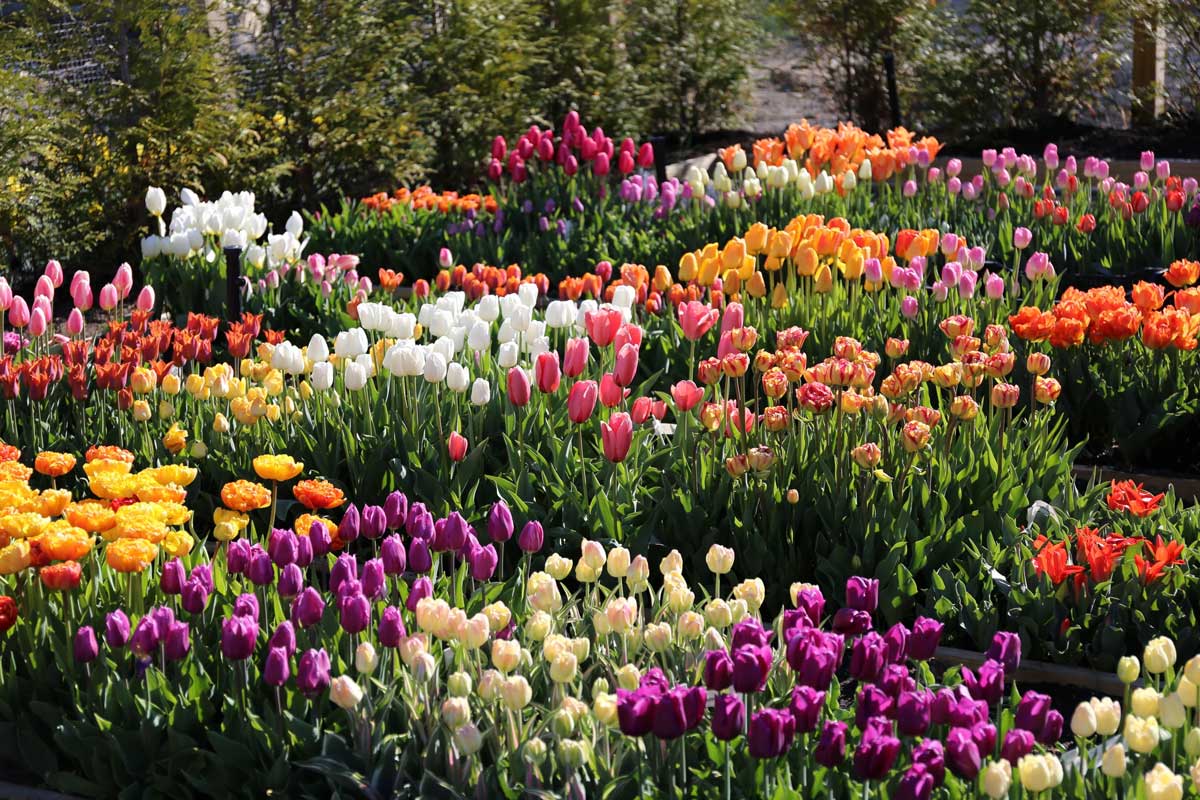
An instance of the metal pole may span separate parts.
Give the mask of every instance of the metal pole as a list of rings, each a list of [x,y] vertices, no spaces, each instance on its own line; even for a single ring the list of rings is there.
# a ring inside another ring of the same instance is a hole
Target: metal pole
[[[894,52],[888,51],[883,55],[889,101],[891,121],[891,127],[896,128],[902,126],[895,70]]]
[[[224,251],[226,266],[226,311],[227,320],[232,322],[240,321],[242,312],[241,305],[241,272],[240,261],[242,250],[238,247],[225,247]]]

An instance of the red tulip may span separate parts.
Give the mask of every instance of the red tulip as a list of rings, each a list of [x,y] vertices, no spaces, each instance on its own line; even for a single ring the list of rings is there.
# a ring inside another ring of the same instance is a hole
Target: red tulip
[[[604,457],[612,463],[620,463],[626,458],[632,441],[633,427],[632,421],[629,415],[623,412],[618,412],[611,415],[608,421],[601,423],[601,428]]]
[[[602,403],[608,408],[612,408],[620,404],[623,400],[629,394],[629,390],[622,388],[617,382],[612,373],[605,373],[602,377],[599,388],[599,396]]]
[[[654,165],[654,151],[650,142],[645,142],[639,147],[637,160],[639,168],[648,169]]]
[[[468,440],[456,431],[450,433],[447,444],[448,452],[450,459],[454,462],[460,462],[465,458],[468,448]]]
[[[633,171],[634,167],[634,158],[632,153],[622,150],[618,157],[618,172],[622,175],[627,175]]]
[[[602,308],[587,313],[585,317],[585,326],[590,337],[599,347],[606,347],[612,343],[624,321],[621,312],[615,308]]]
[[[598,387],[596,382],[592,380],[574,382],[569,392],[567,402],[569,419],[576,424],[581,424],[590,419],[595,407],[598,395]]]
[[[589,347],[588,338],[570,338],[566,345],[563,361],[563,373],[568,377],[575,378],[582,374],[586,368],[589,354]]]
[[[559,388],[561,377],[558,352],[545,352],[538,355],[535,364],[535,378],[539,391],[546,393],[553,393]]]
[[[523,407],[529,403],[531,392],[531,386],[528,374],[520,367],[515,366],[507,373],[507,388],[510,402],[517,407]]]

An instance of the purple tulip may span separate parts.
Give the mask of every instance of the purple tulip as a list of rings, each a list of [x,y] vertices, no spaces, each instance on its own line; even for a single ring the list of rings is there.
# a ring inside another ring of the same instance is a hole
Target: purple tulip
[[[489,544],[473,550],[470,559],[471,577],[477,581],[487,581],[491,579],[497,569],[498,557],[494,544]]]
[[[250,559],[246,575],[255,586],[264,586],[272,584],[275,578],[275,566],[267,552],[259,549]]]
[[[736,691],[743,694],[761,691],[765,685],[773,660],[773,652],[769,646],[744,645],[735,649],[732,655],[733,663],[733,686]]]
[[[823,727],[814,752],[814,760],[819,764],[825,767],[830,768],[840,765],[845,758],[846,740],[848,727],[845,722],[828,720]]]
[[[295,563],[289,563],[281,571],[277,585],[277,592],[282,599],[290,599],[296,597],[304,587],[303,574],[300,567]]]
[[[946,761],[951,771],[958,776],[967,780],[974,780],[982,766],[982,759],[977,745],[971,735],[970,730],[963,728],[952,728],[946,739]]]
[[[421,573],[429,572],[432,567],[432,557],[428,540],[419,538],[415,538],[410,541],[408,553],[408,565],[414,572]]]
[[[329,586],[330,590],[334,595],[338,595],[340,584],[349,579],[358,580],[359,570],[356,557],[348,553],[344,553],[337,558],[330,571]]]
[[[380,555],[383,562],[385,573],[390,576],[397,576],[403,574],[407,567],[407,559],[405,547],[403,541],[399,535],[393,534],[384,539],[381,546]]]
[[[987,754],[993,752],[995,748],[997,737],[997,731],[995,726],[987,722],[980,722],[971,727],[971,735],[977,746],[981,754]]]
[[[238,616],[246,616],[252,618],[256,623],[259,619],[259,605],[257,597],[253,594],[249,593],[244,593],[235,598],[234,609],[234,614]]]
[[[277,566],[282,567],[295,562],[297,558],[298,544],[298,537],[292,531],[285,529],[274,529],[270,534],[267,551],[273,563]]]
[[[349,543],[358,538],[361,526],[361,515],[357,508],[353,504],[349,504],[338,525],[338,536],[341,541]]]
[[[857,696],[855,712],[855,726],[860,729],[865,730],[873,719],[880,717],[893,717],[896,703],[893,699],[877,686],[866,684],[860,689]]]
[[[290,677],[289,653],[285,648],[277,646],[271,646],[268,652],[263,670],[263,680],[267,685],[277,687],[285,685]]]
[[[297,648],[295,630],[293,624],[289,621],[285,620],[278,625],[268,641],[268,646],[274,648],[278,647],[284,649],[289,656],[295,652]]]
[[[806,686],[795,686],[793,690],[789,710],[795,721],[795,732],[803,734],[807,734],[816,730],[820,715],[825,703],[826,694]]]
[[[291,605],[291,618],[300,628],[309,628],[319,623],[322,619],[325,607],[325,603],[319,592],[314,587],[306,587],[296,596]]]
[[[75,660],[80,663],[89,663],[95,660],[99,654],[99,644],[94,629],[90,626],[81,626],[77,631],[74,639],[73,648]]]
[[[401,612],[399,608],[392,606],[388,606],[383,609],[378,626],[378,637],[381,647],[397,648],[406,637],[406,631]]]
[[[145,658],[156,651],[161,641],[157,627],[149,614],[140,619],[130,639],[130,648],[138,657]]]
[[[784,641],[789,641],[793,633],[802,629],[815,627],[812,623],[807,612],[801,609],[786,609],[783,613],[783,617],[781,629],[782,633],[782,637]]]
[[[1057,743],[1062,736],[1064,721],[1062,714],[1056,710],[1052,710],[1047,713],[1044,726],[1041,730],[1035,733],[1038,742],[1045,745],[1051,745]]]
[[[197,581],[211,594],[214,589],[214,585],[212,572],[212,568],[210,564],[199,564],[192,569],[189,575],[189,580]]]
[[[433,517],[422,503],[416,503],[411,507],[406,524],[406,530],[412,538],[428,540],[432,538],[434,531],[434,524]]]
[[[1014,764],[1022,758],[1032,752],[1036,742],[1036,738],[1030,731],[1015,728],[1007,732],[1001,747],[1001,757]]]
[[[736,694],[728,693],[719,695],[715,698],[712,716],[711,727],[714,737],[721,741],[729,741],[742,733],[744,725],[745,710],[743,702]]]
[[[969,668],[963,668],[962,673],[963,683],[972,697],[977,700],[981,700],[991,705],[997,704],[1004,694],[1005,671],[1004,666],[999,662],[990,659],[980,666],[977,674]]]
[[[886,644],[884,638],[875,632],[870,632],[857,639],[853,644],[851,649],[850,676],[861,682],[876,682],[881,674],[887,658]]]
[[[662,692],[643,686],[633,691],[617,689],[617,704],[619,728],[624,735],[637,737],[647,735],[652,729],[657,701]]]
[[[339,601],[340,625],[346,632],[354,634],[362,632],[370,625],[371,617],[371,604],[364,594],[353,594],[340,597]]]
[[[433,589],[431,580],[425,575],[414,580],[410,589],[406,604],[408,610],[415,613],[416,608],[421,599],[432,596]]]
[[[881,689],[895,700],[902,692],[916,689],[916,684],[906,667],[899,664],[893,664],[884,668],[878,682]]]
[[[395,531],[405,525],[408,513],[408,500],[405,494],[399,491],[393,491],[386,497],[383,509],[388,529]]]
[[[788,654],[789,664],[795,667],[802,652],[804,655],[796,672],[797,684],[804,685],[823,691],[829,687],[838,666],[838,654],[823,644],[805,651],[797,647],[793,656],[793,648],[789,645]]]
[[[687,730],[687,714],[685,708],[685,699],[688,693],[688,687],[678,686],[671,689],[658,698],[655,704],[651,730],[656,737],[663,740],[673,740],[683,735]]]
[[[311,564],[314,558],[314,553],[313,544],[311,536],[296,536],[296,554],[294,562],[299,568],[306,568]]]
[[[122,610],[118,609],[106,615],[105,626],[105,641],[110,648],[117,649],[125,646],[130,637],[130,622],[126,614]]]
[[[250,547],[249,543],[241,539],[236,539],[227,543],[226,548],[226,554],[227,572],[234,574],[239,574],[243,573],[247,566],[250,553]]]
[[[376,505],[368,505],[363,507],[361,518],[361,532],[364,537],[372,540],[380,538],[388,526],[387,516],[384,508]]]
[[[1002,663],[1008,673],[1016,672],[1021,659],[1021,641],[1018,633],[998,632],[993,636],[992,644],[987,652],[987,658],[996,660]]]
[[[936,620],[926,617],[918,617],[915,622],[908,641],[908,657],[918,661],[925,661],[932,658],[939,644],[944,625]]]
[[[177,621],[171,623],[167,632],[164,643],[164,653],[167,661],[179,661],[185,658],[190,650],[190,627],[188,623]]]
[[[705,686],[712,691],[723,691],[732,685],[733,662],[726,650],[710,650],[705,653],[705,661],[703,673],[703,681]]]
[[[912,750],[912,763],[922,765],[927,768],[934,779],[936,786],[940,786],[944,781],[945,771],[945,755],[942,743],[935,739],[925,739]]]
[[[900,733],[906,736],[923,736],[927,731],[931,723],[931,715],[932,697],[928,691],[907,691],[900,694],[896,707],[897,726]]]
[[[901,664],[908,658],[908,643],[912,632],[901,622],[897,622],[887,632],[884,636],[886,661],[890,664]]]
[[[235,613],[233,617],[223,620],[220,646],[224,656],[231,660],[244,660],[252,655],[259,632],[256,618]]]
[[[518,537],[518,546],[524,553],[535,553],[541,550],[544,543],[544,532],[541,523],[535,520],[531,520],[524,525]]]
[[[872,625],[871,615],[865,611],[848,608],[840,608],[834,615],[832,626],[835,632],[846,635],[860,635],[870,630]]]
[[[384,596],[386,585],[386,579],[384,563],[381,558],[369,559],[363,566],[362,575],[362,591],[370,600],[376,600]]]
[[[794,738],[796,723],[791,713],[785,710],[768,708],[755,713],[751,718],[747,735],[750,755],[754,758],[762,759],[779,757],[785,754],[790,747]]]
[[[890,721],[880,718],[876,718],[869,721],[864,730],[853,759],[853,769],[855,777],[863,781],[884,779],[895,765],[900,749],[900,741],[892,735]]]
[[[845,592],[846,606],[852,609],[870,614],[874,612],[878,605],[879,580],[856,576],[848,579],[846,583]]]
[[[324,692],[329,686],[331,682],[330,669],[330,658],[324,649],[318,650],[310,649],[303,654],[299,660],[297,674],[297,686],[302,693],[310,699]]]
[[[935,779],[927,767],[921,764],[915,764],[904,772],[898,783],[893,797],[897,800],[929,800],[936,785]]]
[[[164,564],[162,570],[160,580],[160,587],[164,594],[171,595],[180,595],[185,578],[185,571],[182,561],[178,558],[174,558]]]
[[[772,637],[772,632],[768,630],[755,618],[747,618],[733,626],[731,631],[730,646],[731,651],[735,651],[741,647],[749,645],[759,647],[768,646]]]
[[[502,499],[492,505],[488,518],[488,534],[491,541],[502,543],[508,541],[514,533],[514,525],[512,515],[508,506]]]
[[[321,557],[326,555],[330,551],[332,540],[328,528],[323,522],[315,521],[310,527],[308,536],[314,557]]]

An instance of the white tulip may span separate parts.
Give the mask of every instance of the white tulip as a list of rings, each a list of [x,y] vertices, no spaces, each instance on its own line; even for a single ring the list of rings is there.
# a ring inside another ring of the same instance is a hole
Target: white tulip
[[[246,245],[245,237],[240,231],[234,230],[226,230],[222,235],[221,244],[222,248],[231,248],[244,249]]]
[[[528,349],[531,359],[535,360],[542,353],[549,352],[550,348],[550,342],[548,337],[544,336],[541,336],[531,339]]]
[[[185,187],[180,190],[180,198],[181,202],[184,206],[191,207],[199,205],[201,201],[195,191],[189,188]]]
[[[351,391],[360,391],[366,386],[367,380],[366,370],[362,365],[355,361],[347,364],[344,377],[346,388]]]
[[[864,159],[861,163],[858,172],[858,178],[864,181],[868,181],[872,179],[873,175],[873,168],[869,159]]]
[[[413,314],[406,312],[395,314],[391,319],[391,323],[385,335],[400,339],[413,339],[415,336],[416,318]]]
[[[326,391],[332,387],[333,379],[333,366],[327,361],[322,361],[314,364],[312,369],[311,382],[313,389],[317,391]]]
[[[428,328],[431,335],[435,337],[447,336],[452,329],[454,321],[454,316],[448,311],[437,308],[431,316]]]
[[[439,353],[447,363],[453,359],[456,352],[453,339],[449,337],[441,337],[428,347],[427,355],[434,353]]]
[[[340,331],[335,338],[334,351],[337,356],[343,358],[354,358],[361,354],[366,352],[367,344],[365,333],[360,327],[350,330]]]
[[[522,305],[515,309],[513,315],[505,322],[510,322],[514,331],[521,332],[528,330],[532,317],[532,312],[530,308]]]
[[[255,244],[248,247],[246,253],[246,259],[249,264],[256,269],[262,269],[266,258],[266,250],[259,245]],[[303,272],[299,277],[303,280]]]
[[[303,220],[301,216],[297,211],[293,211],[286,222],[285,230],[293,236],[298,239],[303,230]]]
[[[519,353],[516,343],[509,341],[500,345],[497,358],[499,366],[505,369],[509,369],[517,364]]]
[[[612,304],[620,308],[629,309],[636,301],[637,294],[635,288],[629,285],[622,284],[614,289]]]
[[[426,357],[423,373],[425,380],[430,383],[440,383],[446,378],[447,370],[447,364],[446,360],[441,353],[433,352]]]
[[[491,344],[490,327],[487,323],[481,320],[474,323],[469,332],[467,338],[467,344],[470,349],[477,352],[489,349]]]
[[[482,406],[487,404],[490,400],[491,395],[490,384],[485,378],[480,377],[475,379],[472,385],[471,392],[471,403],[477,406]]]
[[[476,307],[476,312],[479,318],[486,322],[492,322],[499,318],[500,310],[499,298],[495,295],[490,294],[481,298]]]
[[[359,364],[363,369],[368,378],[373,377],[376,373],[375,363],[371,353],[363,353],[355,358],[355,363]]]
[[[156,217],[161,217],[166,208],[166,199],[165,192],[161,188],[152,186],[148,188],[145,199],[145,205],[149,213]]]
[[[184,256],[189,251],[200,252],[204,246],[204,236],[203,232],[195,228],[183,232],[183,242],[185,247]],[[172,233],[172,242],[175,237]]]
[[[537,286],[530,282],[519,284],[518,295],[522,303],[527,307],[531,308],[535,306],[537,301],[539,292]]]
[[[462,393],[466,391],[470,385],[470,379],[466,368],[460,362],[453,362],[448,365],[446,377],[446,383],[448,388],[455,393]]]
[[[513,327],[510,319],[506,319],[502,321],[497,334],[497,341],[502,344],[513,341],[516,337],[516,332]]]
[[[162,252],[163,244],[163,238],[156,235],[151,235],[141,239],[141,248],[143,260],[154,258],[158,256]]]
[[[308,359],[315,363],[324,362],[328,360],[329,356],[329,348],[326,340],[321,334],[317,333],[311,337],[307,347],[307,355]]]
[[[856,187],[857,183],[857,179],[854,172],[848,169],[843,176],[843,189],[847,192],[853,191]]]

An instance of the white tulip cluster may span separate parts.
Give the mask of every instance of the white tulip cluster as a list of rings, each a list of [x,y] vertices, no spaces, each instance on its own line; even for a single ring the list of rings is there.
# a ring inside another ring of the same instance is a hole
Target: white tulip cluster
[[[271,268],[293,263],[300,259],[308,241],[303,238],[303,221],[298,212],[292,212],[282,234],[268,233],[268,223],[264,214],[255,212],[255,197],[252,192],[224,193],[215,201],[202,201],[193,190],[184,187],[180,193],[181,205],[172,212],[169,226],[164,226],[163,217],[166,211],[166,195],[159,187],[150,187],[146,196],[146,208],[159,222],[159,232],[143,238],[141,242],[143,259],[151,259],[161,255],[181,259],[187,259],[199,256],[209,263],[216,261],[222,248],[235,247],[244,251],[247,264],[260,269],[265,265]]]

